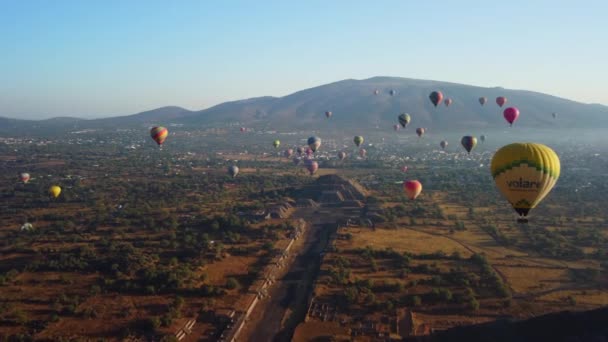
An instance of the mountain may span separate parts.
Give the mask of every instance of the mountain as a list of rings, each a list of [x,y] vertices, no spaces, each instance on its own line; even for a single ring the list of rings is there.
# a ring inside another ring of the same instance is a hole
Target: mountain
[[[348,79],[304,90],[282,97],[261,97],[223,103],[204,110],[190,111],[180,107],[164,107],[132,115],[91,120],[82,120],[70,118],[36,121],[28,121],[0,118],[0,133],[13,132],[16,127],[21,129],[35,127],[42,128],[108,128],[130,126],[150,126],[154,124],[180,124],[194,128],[202,126],[237,123],[248,126],[282,129],[293,128],[306,128],[324,122],[326,128],[337,129],[346,127],[365,128],[377,125],[388,127],[396,123],[398,113],[406,112],[412,115],[412,126],[446,130],[461,127],[483,128],[496,127],[507,127],[501,113],[507,106],[517,106],[522,114],[514,126],[537,127],[608,127],[608,107],[596,104],[586,104],[532,91],[506,89],[499,87],[488,88],[445,82],[392,77],[374,77],[363,80]],[[454,101],[449,108],[442,104],[434,108],[427,97],[435,89]],[[494,101],[497,96],[506,96],[509,102],[501,110]],[[489,101],[482,107],[477,100],[482,96],[487,97]],[[333,111],[331,119],[325,119],[324,111]],[[551,115],[554,111],[558,115],[556,121]],[[396,90],[394,97],[389,95],[390,90]],[[376,88],[380,94],[373,95]]]

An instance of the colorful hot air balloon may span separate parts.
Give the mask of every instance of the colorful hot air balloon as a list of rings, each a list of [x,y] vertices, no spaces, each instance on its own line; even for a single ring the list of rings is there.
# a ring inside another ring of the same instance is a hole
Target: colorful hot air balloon
[[[307,160],[305,165],[311,176],[318,170],[318,164],[316,161],[308,160]]]
[[[273,143],[273,147],[274,145],[275,149],[279,147],[281,143],[280,140],[274,140]]]
[[[241,127],[240,130],[240,132],[246,132],[246,128],[245,127]]]
[[[408,166],[403,166],[401,170],[403,171],[401,172],[405,172],[404,173],[408,171]]]
[[[359,151],[359,154],[361,158],[365,158],[367,153],[367,151],[363,148],[362,147]]]
[[[284,155],[286,158],[290,158],[293,154],[293,149],[289,148],[284,151]]]
[[[338,153],[338,157],[340,160],[344,160],[346,158],[347,154],[344,152],[342,151]]]
[[[496,98],[496,102],[501,108],[507,101],[506,97],[501,96]]]
[[[168,135],[168,131],[166,127],[156,126],[158,127],[154,127],[150,130],[150,134],[153,140],[161,147]]]
[[[406,113],[403,113],[398,116],[398,121],[401,126],[405,128],[410,122],[411,121],[411,117],[410,115]]]
[[[400,125],[399,124],[395,124],[393,127],[395,131],[398,131],[400,129]]]
[[[440,146],[444,151],[445,149],[448,145],[448,142],[444,140],[440,142]]]
[[[326,117],[329,118],[331,117],[333,113],[330,111],[326,111],[325,114]]]
[[[439,91],[433,91],[429,96],[429,98],[435,107],[441,102],[443,98],[443,94]]]
[[[416,128],[416,135],[417,133],[418,137],[423,137],[421,136],[425,133],[425,129],[423,128]]]
[[[308,138],[307,143],[310,149],[315,153],[320,146],[321,144],[321,139],[315,136],[313,136]]]
[[[233,165],[228,168],[228,173],[231,177],[235,178],[238,174],[239,172],[239,168],[237,166]]]
[[[472,136],[463,136],[461,140],[461,143],[462,145],[469,154],[473,150],[477,143],[477,141],[476,137]]]
[[[506,121],[510,123],[510,126],[512,126],[514,122],[518,119],[520,113],[518,109],[515,107],[509,107],[504,110],[503,115]]]
[[[298,147],[296,150],[298,155],[301,156],[304,152],[304,148],[302,147]]]
[[[378,95],[379,94],[379,90],[377,89],[374,90],[374,95]]]
[[[393,96],[396,94],[396,91],[392,89],[389,91],[389,93],[392,97]]]
[[[491,162],[491,169],[492,175],[498,188],[520,216],[520,222],[528,222],[525,218],[531,209],[535,208],[549,193],[559,178],[560,172],[560,160],[556,153],[550,148],[544,145],[535,143],[514,143],[502,147],[494,155]]]
[[[364,138],[361,136],[355,136],[353,140],[356,146],[358,147],[364,142]]]
[[[50,187],[48,191],[50,196],[54,198],[56,198],[60,195],[61,191],[61,189],[59,186],[55,185],[54,185]]]
[[[485,143],[486,137],[485,135],[481,135],[480,137],[480,141],[483,143],[484,141]]]
[[[419,196],[422,190],[422,185],[419,181],[415,180],[407,180],[403,182],[404,190],[410,200],[414,200],[415,199]]]
[[[308,158],[311,158],[314,152],[311,148],[306,148],[306,149],[305,153]]]
[[[485,105],[486,101],[487,103],[487,98],[485,97],[480,97],[478,100],[479,102],[482,106]]]
[[[450,98],[448,98],[444,100],[444,103],[446,107],[448,107],[452,104],[453,100]]]
[[[20,176],[20,180],[25,184],[27,184],[29,182],[30,178],[30,174],[28,173],[21,173]]]

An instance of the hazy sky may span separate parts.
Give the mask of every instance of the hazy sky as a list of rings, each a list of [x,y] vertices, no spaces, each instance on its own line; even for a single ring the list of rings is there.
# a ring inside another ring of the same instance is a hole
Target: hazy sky
[[[266,95],[281,96],[303,89],[347,78],[361,79],[379,75],[441,80],[484,86],[498,86],[539,91],[580,101],[608,104],[608,93],[605,84],[608,79],[608,1],[487,1],[462,0],[425,2],[412,0],[380,1],[335,0],[277,1],[233,1],[73,0],[0,0],[0,116],[35,118],[58,116],[98,117],[130,114],[167,105],[176,105],[191,109],[202,109],[224,101]]]

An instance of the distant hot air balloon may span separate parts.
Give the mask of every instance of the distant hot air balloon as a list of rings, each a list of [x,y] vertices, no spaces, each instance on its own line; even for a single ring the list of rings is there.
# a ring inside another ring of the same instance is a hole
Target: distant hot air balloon
[[[553,119],[556,119],[557,115],[556,111],[555,113],[554,111],[552,114]]]
[[[305,165],[311,176],[318,170],[319,166],[317,162],[316,161],[308,160],[307,160]]]
[[[20,180],[25,184],[27,184],[29,182],[30,178],[30,174],[28,173],[21,173],[20,176]]]
[[[365,158],[367,153],[367,151],[363,148],[362,147],[359,151],[359,154],[361,158]]]
[[[440,142],[440,146],[444,151],[445,149],[448,145],[448,142],[444,140]]]
[[[398,116],[398,121],[401,126],[405,128],[410,122],[411,121],[411,117],[410,115],[406,113],[403,113]]]
[[[233,165],[228,168],[228,173],[231,177],[235,178],[238,174],[239,172],[239,168],[237,166]]]
[[[480,141],[483,143],[484,141],[485,143],[486,137],[485,135],[481,135],[480,137]]]
[[[361,136],[355,136],[353,140],[356,146],[358,147],[364,142],[364,138]]]
[[[378,95],[379,94],[379,90],[377,89],[374,90],[374,95]]]
[[[284,155],[286,158],[290,158],[293,154],[293,149],[289,148],[284,151]]]
[[[561,165],[559,158],[553,150],[545,145],[534,143],[514,143],[502,147],[494,155],[491,162],[491,169],[492,175],[498,188],[520,216],[519,222],[527,222],[526,217],[531,209],[535,208],[546,196],[551,190],[559,178]]]
[[[298,147],[296,150],[298,155],[301,156],[304,152],[304,148],[302,147]]]
[[[161,147],[162,145],[165,141],[168,135],[168,131],[166,127],[156,126],[158,127],[154,127],[150,130],[150,134],[153,140]]]
[[[331,117],[333,113],[330,111],[326,111],[325,114],[326,117],[329,118]]]
[[[501,96],[496,98],[496,102],[501,108],[507,101],[506,97]]]
[[[487,98],[485,97],[480,97],[478,100],[479,102],[482,106],[486,104],[487,100]]]
[[[245,127],[241,127],[240,130],[240,132],[246,132],[246,128]]]
[[[419,196],[422,190],[422,185],[419,181],[415,180],[407,180],[403,182],[404,190],[410,200],[414,200],[415,199]]]
[[[306,149],[305,153],[308,158],[311,158],[314,152],[311,148],[306,148]]]
[[[400,125],[399,124],[395,124],[393,127],[395,131],[398,131],[400,129]]]
[[[314,152],[318,151],[317,150],[321,145],[321,139],[315,136],[312,136],[308,138],[307,143],[310,149]]]
[[[404,173],[408,171],[408,166],[403,166],[401,170],[403,171],[401,172],[405,172]]]
[[[391,95],[392,96],[396,95],[396,91],[392,89],[389,91],[390,96]]]
[[[424,136],[425,130],[424,128],[416,128],[416,135],[417,133],[418,137],[422,137],[423,134]]]
[[[518,119],[520,113],[518,109],[515,107],[509,107],[504,110],[503,115],[506,121],[510,123],[510,126],[512,126],[514,122]]]
[[[340,160],[344,160],[346,158],[347,154],[344,152],[342,151],[338,153],[338,157]]]
[[[60,195],[61,191],[61,189],[59,186],[55,185],[54,185],[50,187],[48,191],[50,196],[54,198],[56,198]]]
[[[448,107],[452,104],[453,100],[450,98],[448,98],[444,100],[444,103],[446,107]]]
[[[477,141],[476,137],[472,136],[463,136],[461,140],[461,143],[462,145],[469,154],[473,150],[477,143]]]
[[[273,143],[273,147],[274,145],[275,149],[279,147],[281,143],[280,140],[274,140]]]
[[[433,91],[429,96],[429,98],[435,107],[441,102],[443,98],[443,94],[439,91]]]
[[[295,156],[292,160],[293,164],[297,166],[300,162],[300,158],[296,157]]]

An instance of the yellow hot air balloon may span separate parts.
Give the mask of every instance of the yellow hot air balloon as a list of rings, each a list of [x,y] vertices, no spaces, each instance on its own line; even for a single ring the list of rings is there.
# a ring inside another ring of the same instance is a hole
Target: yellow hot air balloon
[[[560,172],[560,161],[556,153],[550,148],[544,145],[535,143],[514,143],[502,147],[494,155],[491,162],[491,169],[492,175],[498,188],[521,217],[518,221],[527,222],[526,217],[531,209],[536,207],[546,196],[551,190],[559,178]]]
[[[53,185],[55,186],[51,186],[48,191],[49,191],[49,195],[53,197],[53,198],[57,198],[60,194],[61,193],[61,189],[59,186]]]

